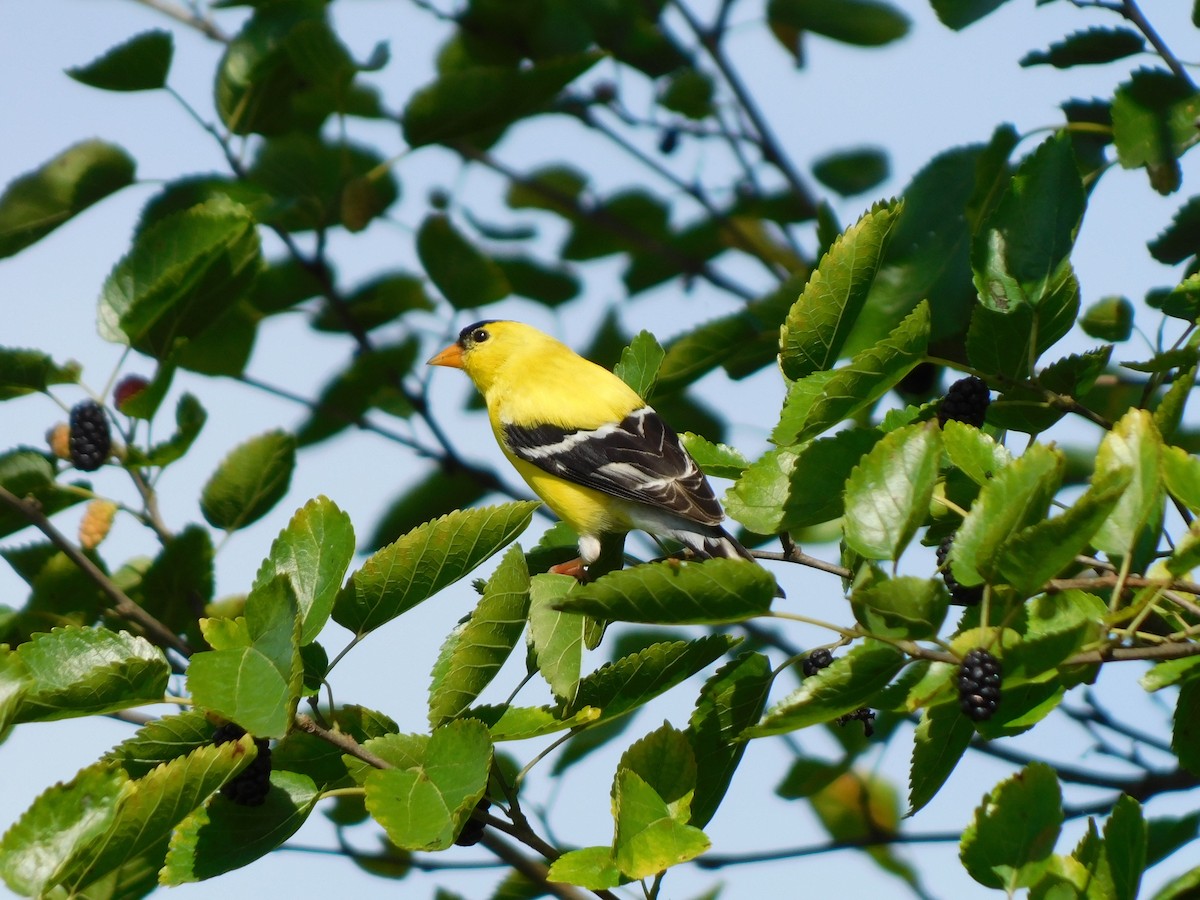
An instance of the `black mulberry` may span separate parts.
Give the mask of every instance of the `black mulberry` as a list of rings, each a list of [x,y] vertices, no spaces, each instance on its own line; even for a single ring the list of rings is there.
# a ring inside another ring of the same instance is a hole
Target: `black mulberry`
[[[257,749],[257,756],[241,773],[221,787],[221,794],[234,803],[246,806],[259,806],[264,802],[270,787],[271,759],[272,753],[267,739],[255,738],[254,742]],[[218,745],[239,739],[247,732],[235,723],[230,722],[217,728],[213,736],[213,744]]]
[[[960,705],[964,713],[974,721],[980,722],[991,718],[999,705],[1002,674],[1002,665],[989,651],[978,648],[967,653],[959,667],[958,682]]]
[[[460,846],[473,846],[481,840],[486,824],[482,819],[473,817],[467,820],[454,843]],[[490,809],[491,803],[487,798],[482,798],[476,806],[475,812],[485,816]]]
[[[976,427],[983,425],[990,400],[990,392],[985,382],[978,377],[969,376],[955,382],[951,385],[938,405],[938,420],[940,425],[944,426],[946,422],[952,420]]]
[[[949,535],[943,538],[936,551],[937,564],[953,604],[966,607],[978,605],[982,599],[983,591],[982,585],[968,587],[959,583],[953,574],[948,563],[948,559],[953,540],[953,535]]]
[[[828,649],[820,648],[810,652],[804,659],[802,663],[802,672],[805,677],[810,677],[831,664],[833,660],[833,655]]]
[[[107,459],[111,450],[111,439],[107,417],[102,407],[92,400],[85,400],[75,405],[70,412],[69,448],[71,460],[77,469],[88,472],[98,469]]]

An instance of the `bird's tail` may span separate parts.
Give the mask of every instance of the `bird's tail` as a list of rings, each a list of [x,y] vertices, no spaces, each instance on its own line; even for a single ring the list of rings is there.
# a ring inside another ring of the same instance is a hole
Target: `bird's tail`
[[[700,534],[692,534],[685,542],[698,558],[720,558],[745,559],[757,563],[757,561],[744,546],[722,528],[717,528],[715,534],[708,535]],[[776,596],[782,598],[786,596],[782,590],[776,585]]]

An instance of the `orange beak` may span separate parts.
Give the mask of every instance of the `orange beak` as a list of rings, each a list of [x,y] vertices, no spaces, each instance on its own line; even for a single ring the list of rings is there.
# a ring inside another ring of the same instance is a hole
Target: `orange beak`
[[[427,361],[427,365],[442,366],[462,369],[463,359],[463,352],[461,347],[456,343],[447,347],[432,357]]]

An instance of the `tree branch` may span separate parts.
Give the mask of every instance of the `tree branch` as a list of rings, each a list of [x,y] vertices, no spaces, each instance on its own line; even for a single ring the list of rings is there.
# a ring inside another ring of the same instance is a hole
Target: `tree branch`
[[[162,0],[134,0],[144,5],[195,29],[211,39],[223,43],[227,43],[232,39],[226,34],[212,21],[189,10]]]

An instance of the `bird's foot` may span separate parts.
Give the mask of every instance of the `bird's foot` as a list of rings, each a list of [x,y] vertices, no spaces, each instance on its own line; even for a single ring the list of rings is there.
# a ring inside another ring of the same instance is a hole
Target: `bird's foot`
[[[555,574],[568,575],[577,579],[581,583],[587,581],[587,572],[582,558],[577,558],[550,567],[549,572]]]

